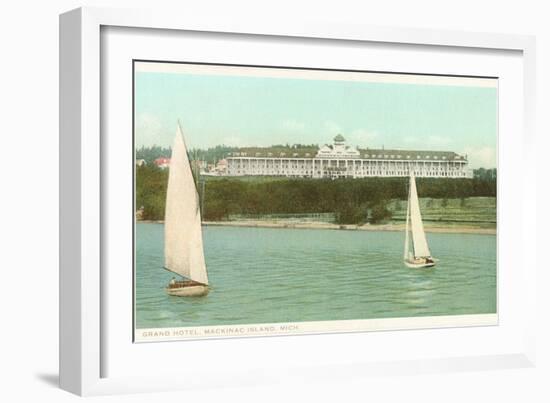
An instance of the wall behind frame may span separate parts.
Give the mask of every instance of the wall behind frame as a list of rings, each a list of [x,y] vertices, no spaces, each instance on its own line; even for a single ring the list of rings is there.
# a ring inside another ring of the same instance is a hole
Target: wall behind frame
[[[0,374],[5,381],[0,394],[7,401],[37,400],[57,402],[76,401],[75,397],[57,389],[58,341],[58,204],[58,14],[81,5],[100,5],[112,7],[160,7],[174,5],[181,2],[158,0],[154,2],[141,0],[95,1],[90,0],[45,2],[31,0],[26,2],[11,2],[4,5],[0,27],[3,47],[0,80],[3,104],[2,123],[2,196],[0,202],[2,217],[2,260],[3,278],[0,283],[2,299],[2,341],[0,351],[4,364],[0,368]],[[510,2],[465,0],[459,3],[430,0],[379,2],[338,1],[323,5],[318,2],[282,0],[258,3],[241,0],[226,2],[192,0],[184,3],[188,12],[207,14],[213,13],[227,17],[244,14],[249,18],[267,13],[274,19],[301,19],[313,16],[322,20],[346,21],[357,24],[400,25],[409,27],[464,29],[477,31],[537,34],[538,108],[539,155],[534,165],[544,174],[546,161],[542,153],[548,149],[550,125],[545,117],[550,101],[550,35],[543,1]],[[157,401],[162,398],[213,401],[238,397],[238,401],[307,401],[333,401],[338,398],[367,396],[376,401],[407,401],[439,402],[444,395],[447,402],[462,401],[548,401],[548,392],[545,384],[550,366],[550,348],[543,342],[550,339],[550,328],[546,321],[540,325],[537,368],[531,370],[495,371],[409,377],[336,380],[334,384],[324,385],[295,383],[284,388],[276,386],[258,388],[119,397],[116,401]],[[550,297],[548,293],[538,292],[540,317],[546,317]],[[548,217],[539,213],[539,254],[543,251],[544,228],[548,226]],[[550,204],[548,190],[540,186],[539,191],[539,209]],[[547,272],[541,271],[539,279],[540,289],[550,280]]]

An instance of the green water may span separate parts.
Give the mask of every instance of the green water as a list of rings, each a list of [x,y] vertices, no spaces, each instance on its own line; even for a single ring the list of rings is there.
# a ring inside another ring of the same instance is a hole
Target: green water
[[[163,269],[163,225],[138,223],[136,227],[136,327],[140,328],[312,321],[487,313],[496,313],[496,236],[488,235],[431,233],[427,235],[432,254],[440,260],[434,269],[409,269],[402,264],[404,234],[399,232],[218,227],[204,227],[205,254],[212,290],[206,297],[194,298],[171,297],[165,294],[164,288],[173,275]]]

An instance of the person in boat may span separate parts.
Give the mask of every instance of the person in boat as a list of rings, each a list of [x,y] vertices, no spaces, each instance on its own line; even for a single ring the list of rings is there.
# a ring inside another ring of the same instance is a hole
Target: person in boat
[[[419,258],[415,258],[411,259],[413,263],[418,264],[434,263],[432,262],[434,261],[430,258],[426,257],[417,257]]]
[[[427,257],[423,257],[423,258],[416,259],[416,263],[427,264],[433,263],[433,260],[431,258]]]
[[[174,287],[176,284],[176,278],[174,277],[173,276],[169,283],[170,287]]]

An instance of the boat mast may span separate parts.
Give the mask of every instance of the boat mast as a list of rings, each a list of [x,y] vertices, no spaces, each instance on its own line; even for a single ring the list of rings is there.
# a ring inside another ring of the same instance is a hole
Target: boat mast
[[[410,180],[409,183],[408,191],[407,204],[406,222],[405,231],[405,236],[404,255],[404,259],[408,259],[409,247],[409,229],[410,209]]]

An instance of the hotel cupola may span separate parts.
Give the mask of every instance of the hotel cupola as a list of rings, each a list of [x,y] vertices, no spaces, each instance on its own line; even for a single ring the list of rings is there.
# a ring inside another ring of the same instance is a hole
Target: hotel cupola
[[[360,152],[355,148],[346,145],[346,141],[344,137],[340,134],[339,134],[333,138],[333,146],[326,145],[322,146],[317,153],[317,157],[324,158],[329,158],[348,157],[353,158],[355,157],[360,158]]]

